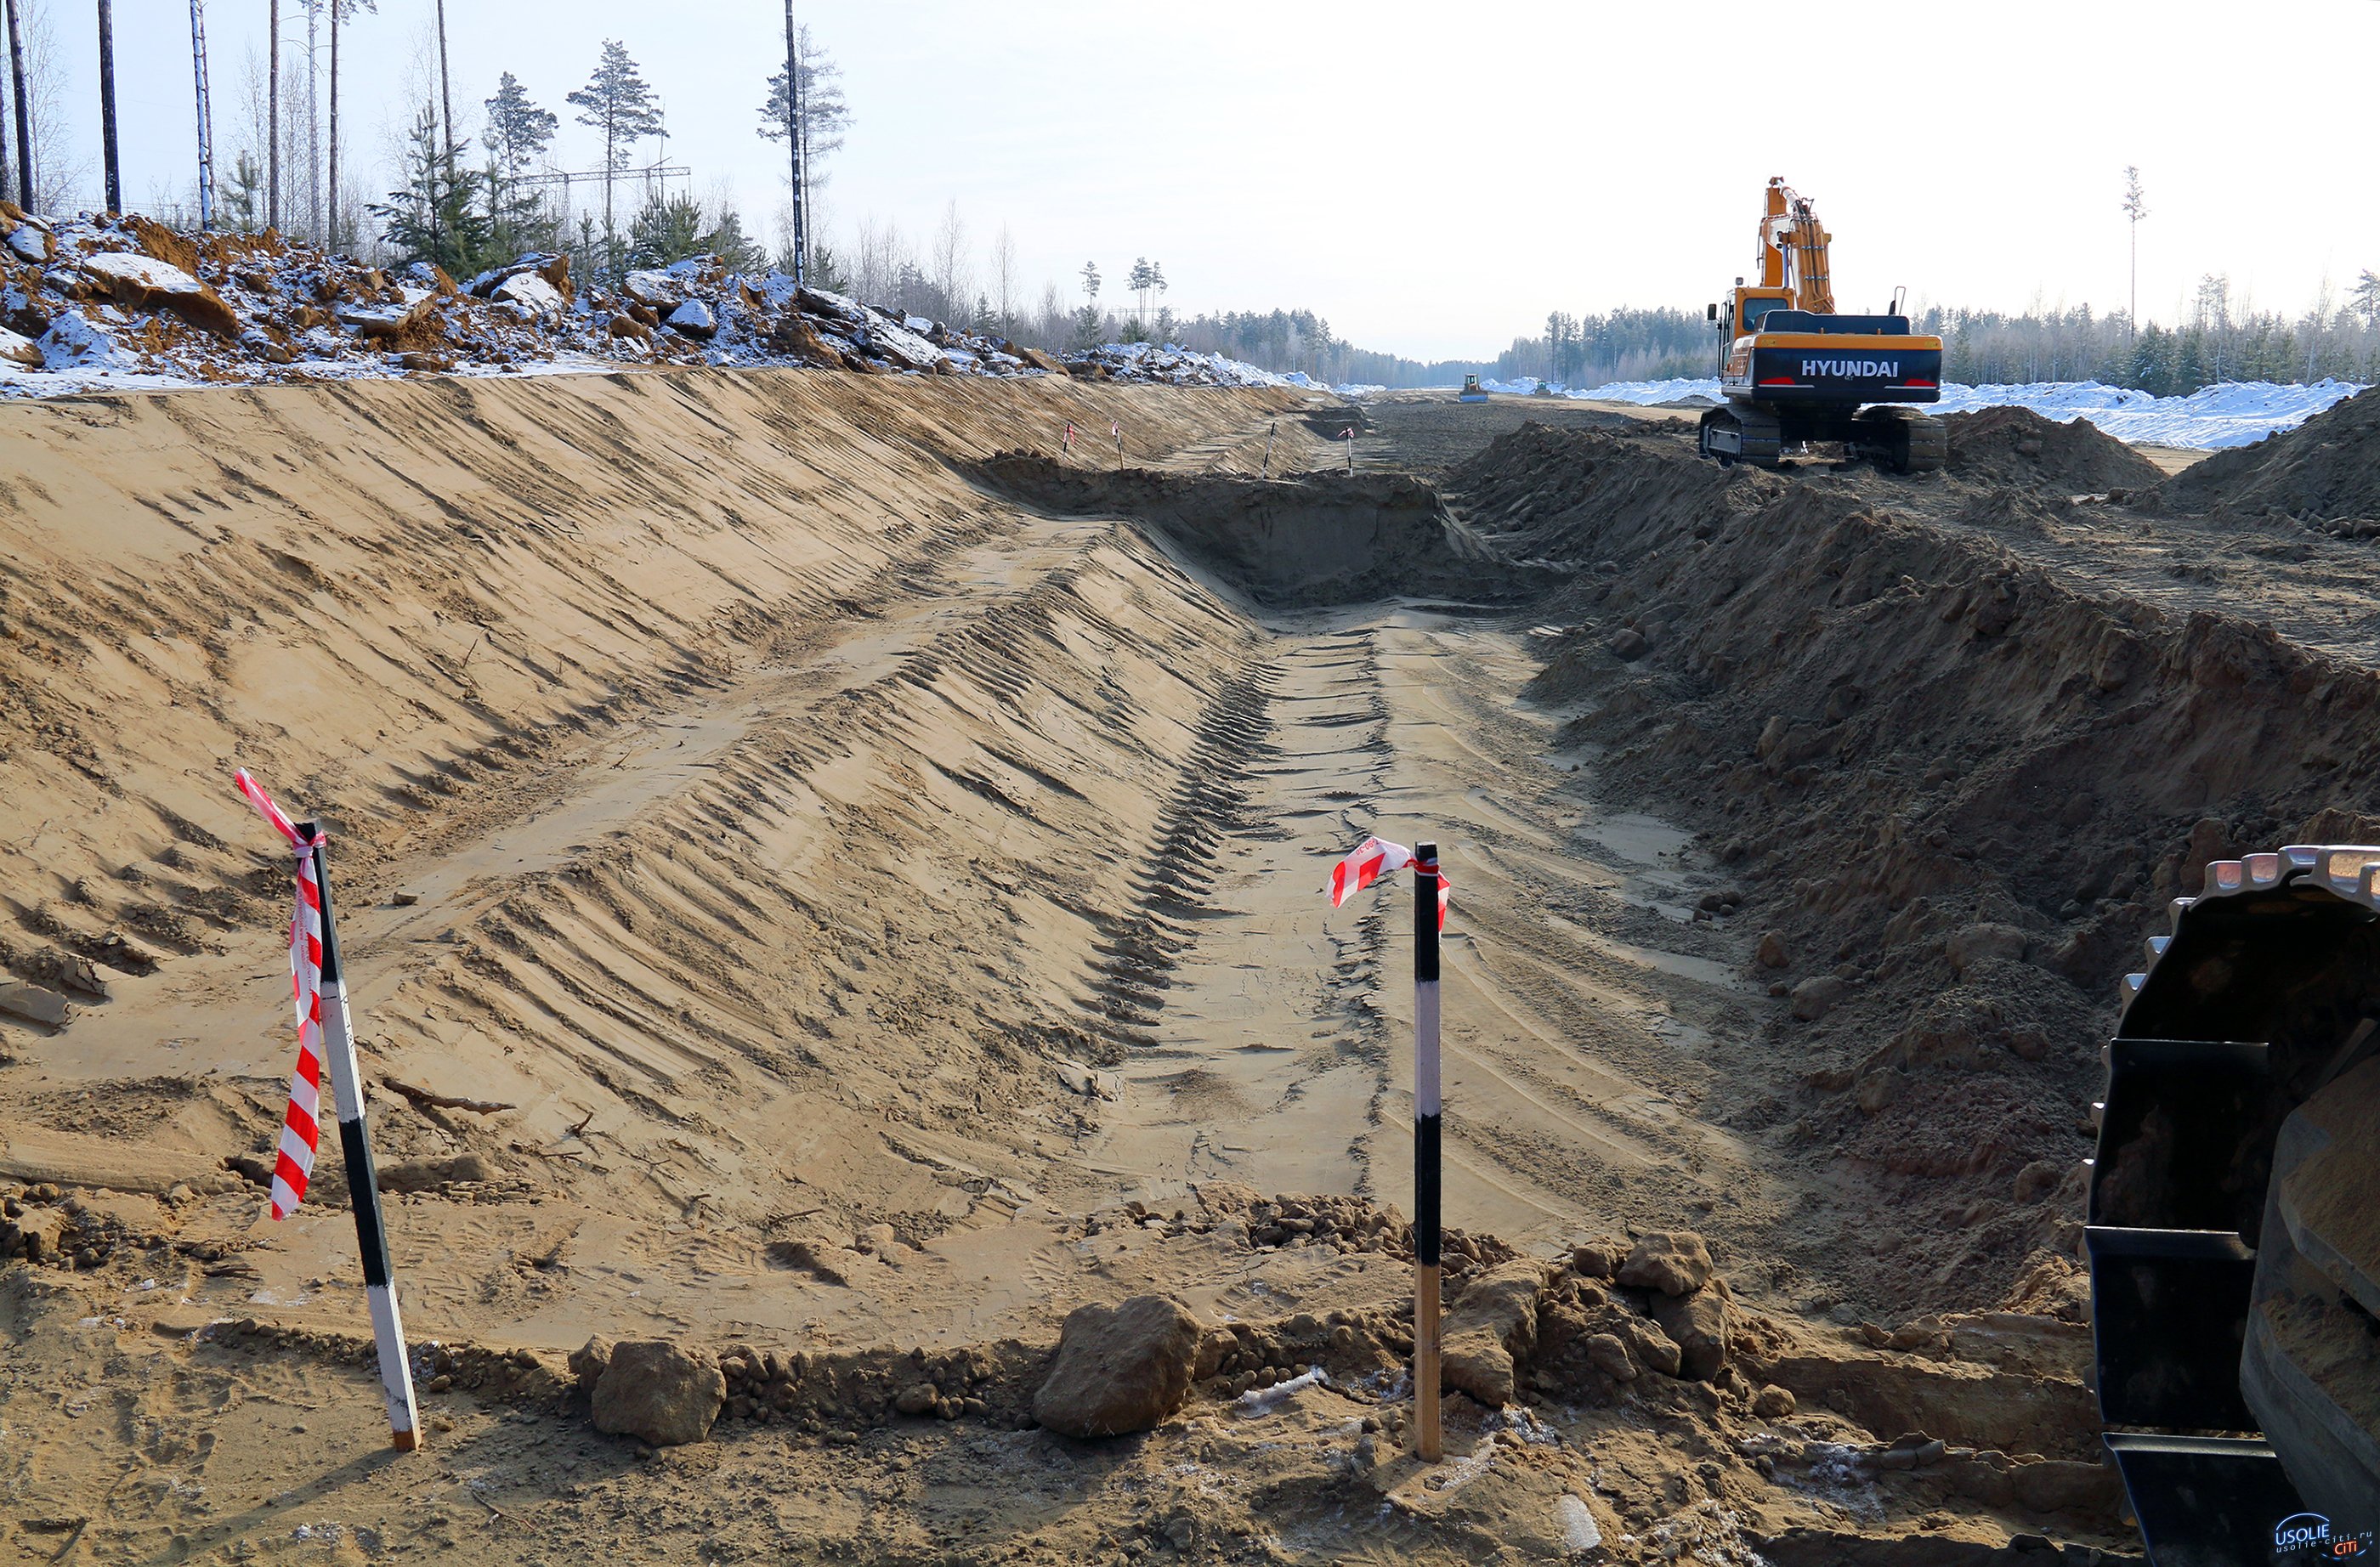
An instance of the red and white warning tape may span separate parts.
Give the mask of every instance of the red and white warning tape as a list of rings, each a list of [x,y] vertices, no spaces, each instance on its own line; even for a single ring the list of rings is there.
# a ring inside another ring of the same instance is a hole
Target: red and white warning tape
[[[286,1219],[300,1204],[308,1186],[319,1140],[322,1044],[321,991],[322,955],[322,900],[312,849],[322,838],[306,839],[266,792],[242,768],[235,778],[239,790],[291,844],[296,856],[296,893],[291,927],[290,954],[298,1050],[271,1189],[271,1213],[275,1220]]]
[[[1333,868],[1330,889],[1333,907],[1342,905],[1348,897],[1370,885],[1383,875],[1391,874],[1412,864],[1416,856],[1407,846],[1368,836],[1359,846]],[[1441,864],[1438,873],[1438,924],[1443,929],[1451,900],[1451,887]]]

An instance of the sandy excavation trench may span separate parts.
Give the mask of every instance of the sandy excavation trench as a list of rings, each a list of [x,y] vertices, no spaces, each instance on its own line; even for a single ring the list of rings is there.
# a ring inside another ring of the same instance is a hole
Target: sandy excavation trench
[[[2018,465],[1937,484],[1718,475],[1648,423],[1489,437],[1425,408],[1367,423],[1363,460],[1434,468],[1256,484],[1254,469],[1336,466],[1341,425],[1279,393],[893,383],[791,372],[429,383],[61,402],[5,409],[9,966],[75,999],[63,1029],[5,1024],[0,1172],[70,1219],[82,1265],[0,1269],[0,1315],[18,1351],[0,1375],[0,1483],[24,1549],[127,1557],[577,1554],[641,1541],[669,1559],[1560,1559],[1573,1498],[1620,1560],[1833,1561],[1864,1537],[1986,1551],[2027,1529],[2097,1550],[2128,1537],[2095,1451],[2064,1201],[2102,990],[2162,884],[2325,790],[2296,774],[2085,781],[2090,816],[2043,816],[2023,766],[2083,754],[2093,670],[2124,662],[2118,707],[2141,734],[2298,667],[2290,647],[2081,601],[2062,540],[2111,521]],[[272,1141],[289,1054],[275,939],[286,874],[225,784],[239,762],[327,816],[410,1325],[424,1349],[431,1452],[385,1465],[334,1160],[297,1221],[271,1227],[242,1164]],[[1449,948],[1450,1206],[1476,1314],[1516,1277],[1535,1308],[1498,1329],[1520,1415],[1456,1398],[1456,1470],[1431,1476],[1396,1456],[1409,1111],[1402,899],[1326,909],[1327,865],[1364,832],[1439,839],[1458,890]],[[1029,1427],[1029,1396],[1069,1309],[1169,1290],[1211,1327],[1191,1405],[1145,1441],[1080,1445]],[[591,1335],[670,1337],[724,1358],[731,1400],[713,1442],[652,1452],[592,1432],[563,1357]],[[1585,1345],[1664,1307],[1578,1243],[1678,1228],[1707,1236],[1724,1287],[1721,1372],[1610,1371]],[[2091,844],[2057,887],[1929,843],[1937,820],[2011,849],[2039,819]],[[1142,472],[1117,475],[1024,456],[1119,418]],[[1949,728],[1912,689],[1970,688],[1980,652],[2007,699]],[[2362,687],[2334,670],[2307,718],[2344,760]],[[2116,562],[2171,595],[2155,553],[2197,526],[2156,521]],[[1980,921],[2021,932],[1967,967],[1943,967],[1944,941]],[[1266,1403],[1264,1385],[1320,1363],[1334,1384]],[[2007,770],[1910,765],[2022,744]],[[1770,992],[1835,979],[1824,1009]]]

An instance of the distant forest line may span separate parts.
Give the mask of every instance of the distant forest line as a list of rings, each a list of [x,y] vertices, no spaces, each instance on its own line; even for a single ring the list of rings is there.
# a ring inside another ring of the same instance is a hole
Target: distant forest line
[[[2098,313],[2087,306],[2016,313],[1924,306],[1912,316],[1912,330],[1944,337],[1946,379],[1970,385],[2090,380],[2177,396],[2222,381],[2380,383],[2380,277],[2367,271],[2342,298],[2325,295],[2300,315],[2239,307],[2223,277],[2208,277],[2180,324],[2147,321],[2136,333],[2126,312]],[[1362,349],[1340,340],[1310,310],[1204,315],[1178,323],[1184,346],[1220,351],[1277,371],[1304,370],[1332,383],[1413,387],[1456,385],[1466,373],[1504,381],[1531,377],[1573,386],[1716,374],[1718,346],[1713,328],[1697,310],[1622,308],[1602,315],[1551,314],[1542,334],[1516,339],[1494,359],[1421,361]]]

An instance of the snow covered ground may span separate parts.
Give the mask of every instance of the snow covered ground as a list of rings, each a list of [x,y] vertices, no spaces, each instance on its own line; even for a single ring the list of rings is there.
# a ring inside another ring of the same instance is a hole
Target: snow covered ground
[[[1935,412],[1949,414],[2003,406],[2024,407],[2061,423],[2082,418],[2125,442],[2214,450],[2246,445],[2299,424],[2365,387],[2327,380],[2311,385],[2224,383],[2181,397],[2160,398],[2144,392],[2084,382],[1974,386],[1946,384]],[[1589,389],[1556,389],[1559,396],[1653,407],[1694,396],[1715,403],[1720,395],[1716,378],[1611,383]],[[1493,390],[1524,394],[1536,392],[1535,380],[1494,383]]]

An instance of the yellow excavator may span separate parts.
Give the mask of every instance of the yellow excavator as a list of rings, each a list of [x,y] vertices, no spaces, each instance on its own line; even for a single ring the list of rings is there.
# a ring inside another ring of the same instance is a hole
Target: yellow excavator
[[[1725,304],[1712,303],[1706,312],[1721,338],[1721,403],[1702,416],[1699,450],[1721,461],[1775,467],[1788,449],[1811,442],[1841,443],[1852,457],[1869,457],[1897,473],[1920,473],[1941,468],[1947,451],[1942,423],[1910,406],[1938,401],[1943,343],[1937,336],[1912,334],[1896,294],[1892,309],[1881,315],[1838,313],[1829,276],[1829,236],[1808,201],[1775,176],[1767,187],[1757,247],[1758,284],[1737,278]]]

